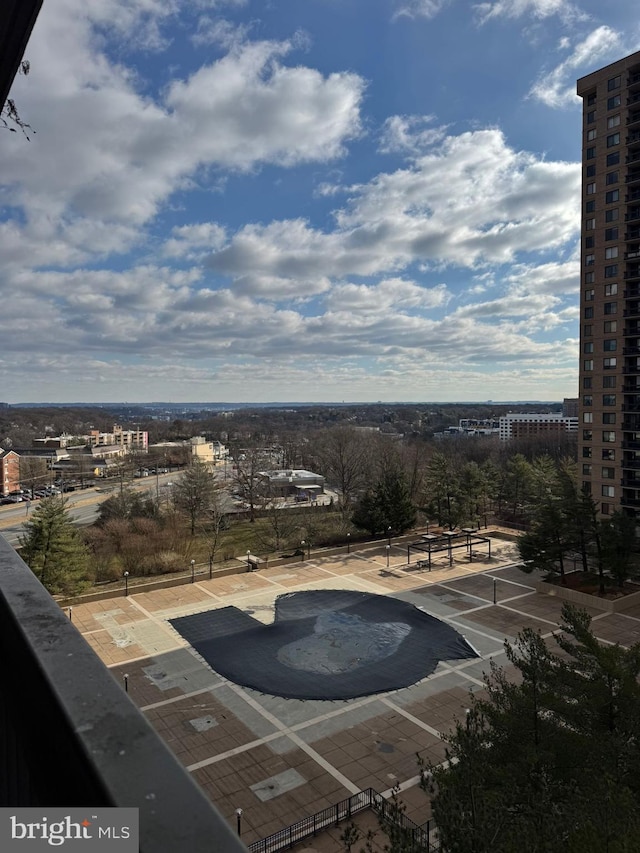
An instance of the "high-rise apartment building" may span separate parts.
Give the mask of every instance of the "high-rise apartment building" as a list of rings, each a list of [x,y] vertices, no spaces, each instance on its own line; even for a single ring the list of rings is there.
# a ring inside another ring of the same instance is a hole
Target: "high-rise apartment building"
[[[578,80],[577,91],[583,100],[580,352],[579,461],[583,485],[599,504],[601,514],[606,515],[619,508],[635,514],[640,508],[640,51]]]

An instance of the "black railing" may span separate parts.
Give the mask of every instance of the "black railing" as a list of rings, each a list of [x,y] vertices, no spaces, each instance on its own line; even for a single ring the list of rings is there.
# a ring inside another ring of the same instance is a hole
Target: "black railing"
[[[211,853],[246,853],[246,848],[169,750],[64,613],[8,543],[0,536],[0,771],[0,806],[83,807],[99,806],[139,808],[140,850],[144,853]]]
[[[368,809],[375,811],[384,827],[385,823],[392,824],[403,833],[404,839],[403,850],[430,853],[440,853],[441,849],[438,843],[431,843],[431,827],[428,821],[425,827],[419,826],[393,807],[393,802],[384,798],[372,788],[368,788],[313,815],[306,817],[274,834],[248,845],[250,853],[276,853],[281,850],[292,847],[297,843],[309,838],[330,827],[338,825],[358,813]]]

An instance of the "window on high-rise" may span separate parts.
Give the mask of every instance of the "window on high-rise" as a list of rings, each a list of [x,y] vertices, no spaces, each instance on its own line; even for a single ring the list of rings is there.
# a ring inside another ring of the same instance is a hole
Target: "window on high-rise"
[[[605,296],[617,295],[618,291],[618,283],[611,283],[604,286],[604,292]]]
[[[608,80],[608,91],[612,91],[618,88],[620,88],[621,84],[621,74],[616,76]]]
[[[606,412],[602,414],[602,423],[605,425],[614,425],[616,422],[616,412]]]
[[[583,405],[586,406],[592,406],[593,402],[593,398],[592,395],[583,395]]]
[[[614,171],[607,173],[606,178],[606,184],[609,185],[618,183],[619,179],[619,171]]]
[[[615,498],[615,486],[602,485],[602,496],[604,497]]]
[[[583,388],[586,389],[591,389],[592,387],[592,377],[584,377],[583,380]]]
[[[585,307],[584,312],[584,318],[587,319],[592,319],[594,315],[594,311],[593,307]]]
[[[617,367],[617,357],[608,357],[603,359],[603,370],[614,369]]]
[[[590,129],[587,133],[587,141],[594,141],[596,138],[596,129]]]
[[[613,116],[610,116],[607,120],[607,129],[611,129],[620,125],[621,118],[619,113]]]
[[[586,119],[587,123],[591,123],[595,122],[596,118],[596,111],[594,110],[590,110],[592,111],[588,111],[586,115]]]
[[[587,151],[586,152],[585,159],[591,159],[595,158],[596,154],[596,148],[594,147],[590,147],[585,150]]]
[[[583,412],[583,422],[586,423],[593,423],[593,412]]]
[[[591,324],[585,324],[583,328],[583,334],[585,337],[592,336],[593,332],[593,325]]]
[[[617,351],[617,339],[606,339],[603,343],[603,348],[605,352]]]
[[[611,228],[605,229],[605,241],[617,240],[619,233],[618,227]]]
[[[616,383],[617,377],[612,375],[607,375],[602,377],[602,388],[616,388]]]
[[[595,244],[595,238],[594,236],[590,236],[585,238],[585,249],[590,249],[594,248]]]
[[[583,352],[586,354],[592,354],[594,351],[594,346],[593,342],[585,342],[583,345]]]
[[[600,511],[602,515],[609,515],[610,513],[610,504],[606,502],[601,502],[600,505]]]
[[[585,175],[587,178],[594,177],[596,174],[596,168],[595,163],[591,165],[587,166],[585,171]]]
[[[605,250],[605,259],[608,260],[613,259],[618,257],[618,249],[617,245],[612,247],[607,247]]]
[[[614,264],[610,265],[606,265],[604,268],[604,274],[605,278],[617,277],[618,273],[618,264]]]
[[[592,439],[593,433],[591,429],[583,429],[583,440],[586,441],[591,441]]]
[[[595,255],[593,254],[589,254],[585,255],[585,264],[586,266],[590,266],[595,264]]]
[[[606,165],[611,166],[619,164],[620,160],[620,152],[616,151],[611,153],[607,155],[606,160]]]
[[[613,209],[605,210],[605,222],[617,221],[619,218],[619,211],[618,207]]]
[[[603,308],[605,315],[617,314],[617,302],[605,302]]]
[[[587,476],[591,476],[592,470],[592,465],[588,463],[583,463],[582,470],[583,475]]]
[[[596,102],[596,92],[594,91],[587,96],[586,101],[587,105],[590,106],[594,105]]]
[[[620,133],[618,132],[607,136],[607,147],[612,147],[620,144]]]
[[[585,280],[585,284],[590,284],[594,283],[595,277],[595,273],[593,272],[586,272],[584,280]]]
[[[595,228],[595,218],[590,218],[585,220],[585,230],[594,230]]]
[[[615,461],[615,449],[603,449],[602,452],[601,457],[603,461]]]
[[[612,321],[604,321],[604,333],[606,334],[611,333],[615,333],[617,330],[617,319]]]
[[[593,213],[595,210],[595,200],[591,200],[586,202],[585,207],[585,212],[588,213]]]
[[[605,196],[605,200],[607,204],[619,201],[619,190],[618,189],[607,192]]]
[[[607,99],[607,110],[613,109],[621,105],[621,95],[616,95]]]
[[[587,359],[589,360],[584,360],[583,365],[583,369],[586,371],[593,371],[594,367],[594,361],[591,359]]]
[[[603,394],[602,401],[604,406],[612,406],[616,405],[616,394]]]
[[[616,443],[616,431],[604,430],[602,433],[602,439],[603,443]]]
[[[592,458],[592,447],[583,447],[582,450],[582,457],[585,458]]]
[[[591,195],[596,193],[596,184],[595,182],[591,182],[586,185],[586,193],[587,195]]]

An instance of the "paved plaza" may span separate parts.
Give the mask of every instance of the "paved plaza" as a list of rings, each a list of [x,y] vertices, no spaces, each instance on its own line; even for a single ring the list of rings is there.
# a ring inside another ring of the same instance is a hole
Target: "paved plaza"
[[[249,844],[370,786],[383,794],[399,784],[409,817],[421,825],[430,817],[428,801],[418,787],[416,755],[438,763],[446,750],[442,738],[458,719],[464,719],[470,692],[481,691],[490,659],[505,665],[504,642],[527,625],[547,636],[559,625],[561,601],[534,592],[535,576],[523,574],[514,564],[517,554],[514,543],[492,539],[492,558],[470,563],[461,556],[452,566],[440,564],[429,573],[407,564],[407,546],[392,545],[389,556],[383,544],[346,555],[317,557],[287,566],[205,580],[168,589],[73,606],[73,622],[122,686],[126,673],[129,694],[181,762],[234,827],[236,809],[242,808],[242,839]],[[231,605],[268,625],[273,621],[275,598],[287,592],[317,589],[344,589],[390,596],[408,602],[455,628],[479,654],[478,658],[440,662],[433,674],[408,688],[346,701],[286,700],[241,687],[215,674],[169,623],[170,619]],[[595,635],[605,641],[627,644],[640,640],[640,606],[624,614],[592,613]],[[319,839],[313,839],[313,849],[321,850]]]

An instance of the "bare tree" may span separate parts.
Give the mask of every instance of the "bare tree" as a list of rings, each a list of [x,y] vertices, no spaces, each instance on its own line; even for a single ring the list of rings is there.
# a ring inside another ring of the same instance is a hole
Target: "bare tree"
[[[318,435],[315,450],[315,457],[321,470],[319,471],[339,493],[339,505],[344,517],[348,514],[352,503],[361,491],[366,487],[368,475],[371,465],[368,442],[363,432],[347,427],[340,426],[326,431]]]

